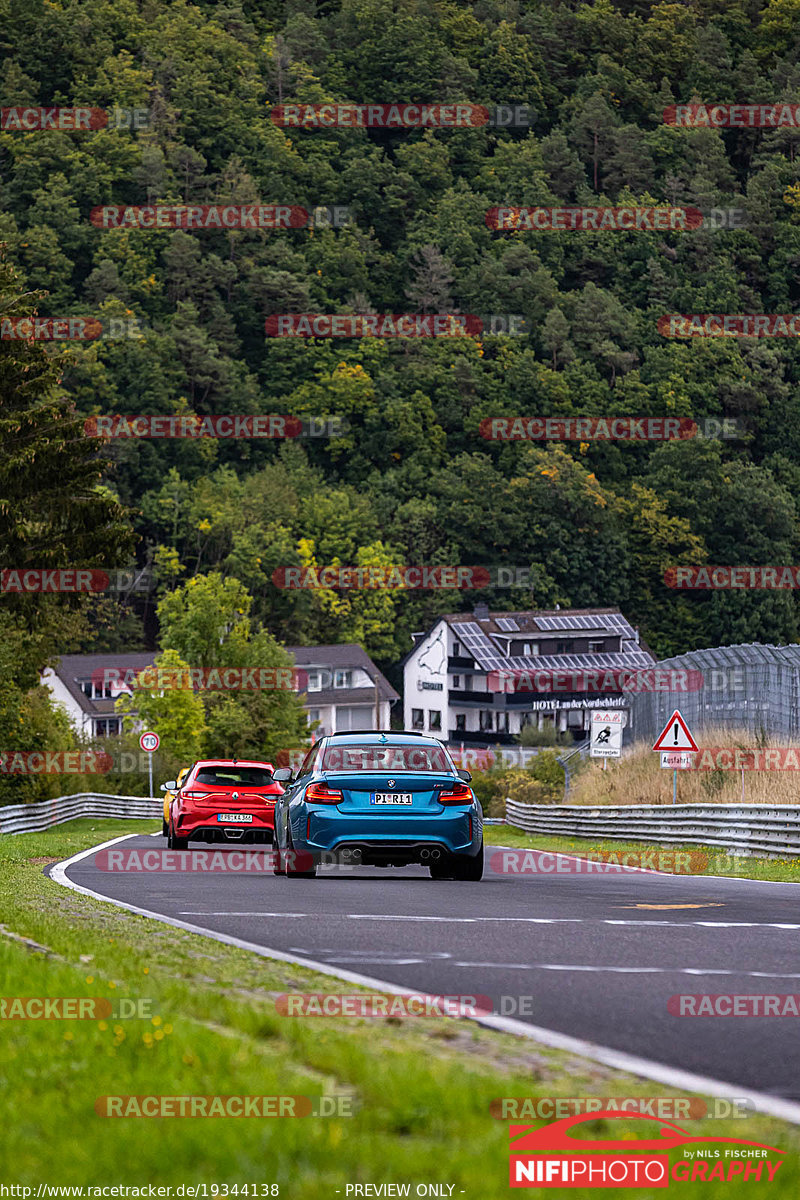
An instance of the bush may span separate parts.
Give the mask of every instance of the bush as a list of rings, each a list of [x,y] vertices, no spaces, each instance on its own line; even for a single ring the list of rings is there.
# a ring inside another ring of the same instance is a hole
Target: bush
[[[569,746],[574,744],[574,740],[570,732],[557,732],[553,723],[548,721],[543,726],[541,730],[534,724],[525,725],[518,736],[518,743],[523,747],[554,746]]]
[[[563,800],[565,778],[564,769],[558,760],[558,757],[554,751],[543,751],[536,756],[532,765],[529,769],[534,779],[543,786],[546,796],[542,803],[557,803]]]
[[[507,767],[493,767],[488,770],[474,773],[471,785],[486,817],[500,818],[505,816],[505,801],[507,797],[519,803],[530,804],[550,804],[562,802],[564,793],[564,772],[554,751],[544,751],[537,755],[531,766],[527,768]]]

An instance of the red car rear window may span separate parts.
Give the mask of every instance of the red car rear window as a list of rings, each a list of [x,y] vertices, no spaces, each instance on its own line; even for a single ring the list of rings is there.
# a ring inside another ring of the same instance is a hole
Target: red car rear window
[[[272,773],[264,768],[254,767],[246,767],[221,766],[200,768],[192,782],[195,784],[218,787],[239,787],[262,788],[270,784],[273,778]]]

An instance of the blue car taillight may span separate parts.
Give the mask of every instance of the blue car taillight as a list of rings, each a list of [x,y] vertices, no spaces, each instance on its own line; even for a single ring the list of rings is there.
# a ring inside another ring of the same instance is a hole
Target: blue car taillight
[[[456,784],[451,788],[438,794],[439,802],[443,805],[461,805],[471,803],[473,798],[471,789],[463,784]]]
[[[308,786],[305,794],[306,800],[316,803],[327,804],[338,804],[343,802],[343,794],[341,790],[333,789],[322,783],[315,783]]]

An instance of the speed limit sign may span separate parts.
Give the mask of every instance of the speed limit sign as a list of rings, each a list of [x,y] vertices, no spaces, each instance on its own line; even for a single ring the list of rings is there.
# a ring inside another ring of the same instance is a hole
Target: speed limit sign
[[[141,748],[146,752],[151,753],[158,749],[160,742],[159,735],[152,731],[146,731],[140,736],[139,743]]]

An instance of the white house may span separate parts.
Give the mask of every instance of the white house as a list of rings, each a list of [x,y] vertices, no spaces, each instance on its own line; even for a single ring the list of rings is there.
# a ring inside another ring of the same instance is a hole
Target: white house
[[[50,689],[55,700],[62,704],[76,729],[90,737],[116,736],[121,732],[121,718],[115,713],[115,701],[126,688],[108,683],[117,673],[124,678],[129,672],[139,672],[152,665],[156,655],[152,652],[112,653],[62,656],[56,668],[45,668],[40,681]]]
[[[570,731],[578,740],[588,735],[591,711],[600,708],[630,708],[626,694],[580,686],[595,671],[652,668],[656,660],[618,609],[546,610],[490,613],[486,605],[478,605],[473,613],[443,614],[427,631],[414,634],[415,644],[404,660],[404,728],[429,732],[454,745],[507,745],[513,743],[526,723],[535,722],[540,729],[549,722],[559,731]],[[569,672],[565,678],[579,681],[573,690],[554,687],[552,691],[504,691],[498,688],[498,678],[514,672]]]
[[[294,656],[296,667],[307,675],[305,707],[309,723],[320,722],[314,736],[320,737],[330,733],[352,730],[390,729],[391,707],[399,700],[399,695],[360,645],[353,643],[304,647],[285,647]]]
[[[360,645],[350,644],[285,648],[308,678],[304,704],[309,724],[316,721],[320,723],[315,735],[350,729],[389,729],[392,706],[399,700],[399,696]],[[115,700],[128,688],[122,681],[154,664],[155,652],[63,655],[55,669],[48,668],[43,672],[42,681],[65,708],[74,726],[89,737],[115,736],[121,733],[121,720],[115,711]],[[107,679],[120,679],[120,684],[108,684]]]

